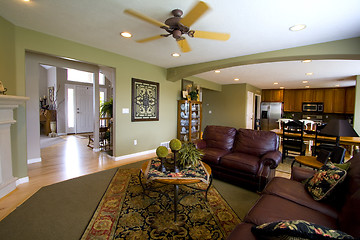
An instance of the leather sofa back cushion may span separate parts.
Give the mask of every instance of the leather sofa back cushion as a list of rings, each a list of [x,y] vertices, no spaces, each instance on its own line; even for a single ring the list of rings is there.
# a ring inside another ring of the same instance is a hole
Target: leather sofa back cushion
[[[270,151],[274,151],[278,149],[278,137],[275,132],[266,131],[262,131],[247,129],[239,129],[236,136],[234,146],[234,151],[238,152],[247,153],[252,155],[261,156],[266,153]]]
[[[218,148],[230,151],[232,149],[236,132],[236,129],[234,128],[222,126],[215,126],[211,125],[206,127],[204,131],[203,138],[206,142],[206,147],[209,148]]]

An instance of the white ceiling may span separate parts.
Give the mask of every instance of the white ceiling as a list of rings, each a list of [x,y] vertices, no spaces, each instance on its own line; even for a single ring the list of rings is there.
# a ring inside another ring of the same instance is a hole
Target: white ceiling
[[[175,40],[170,37],[146,43],[136,43],[135,40],[161,34],[166,31],[123,13],[124,9],[130,8],[162,22],[171,16],[170,11],[176,8],[183,9],[184,15],[198,2],[194,0],[158,0],[154,1],[138,0],[32,0],[27,3],[20,0],[0,0],[0,15],[15,25],[45,33],[109,51],[167,68],[276,50],[356,37],[360,37],[360,0],[221,0],[204,0],[212,8],[190,28],[197,30],[231,33],[231,38],[226,42],[202,39],[188,39],[192,52],[184,53],[178,58],[174,58],[169,55],[179,50]],[[354,75],[360,75],[360,61],[313,61],[312,63],[288,62],[259,64],[223,69],[221,73],[216,75],[212,72],[196,75],[205,79],[223,84],[235,83],[232,78],[238,77],[241,83],[246,82],[261,88],[276,88],[272,83],[276,81],[282,86],[289,88],[301,88],[305,85],[300,81],[310,79],[309,87],[334,87],[336,83],[345,86],[354,85],[355,81],[345,81],[344,79],[354,79]],[[302,22],[308,26],[305,30],[297,32],[289,32],[289,27]],[[119,36],[121,31],[130,31],[134,38],[126,39]],[[304,76],[307,71],[315,72],[313,76]]]

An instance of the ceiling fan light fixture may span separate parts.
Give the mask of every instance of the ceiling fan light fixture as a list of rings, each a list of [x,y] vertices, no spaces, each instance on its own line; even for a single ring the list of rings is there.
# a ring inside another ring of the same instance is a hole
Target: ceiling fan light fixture
[[[174,57],[180,57],[180,54],[178,53],[172,53],[171,56]]]
[[[128,32],[121,32],[120,35],[125,38],[131,38],[132,36],[132,34]]]
[[[304,24],[297,24],[292,26],[288,29],[291,31],[300,31],[305,29],[306,27],[306,25]]]

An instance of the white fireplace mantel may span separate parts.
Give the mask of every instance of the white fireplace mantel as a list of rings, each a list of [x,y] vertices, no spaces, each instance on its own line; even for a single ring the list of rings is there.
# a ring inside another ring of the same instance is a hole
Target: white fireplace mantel
[[[21,104],[25,103],[30,98],[21,96],[0,95],[0,198],[6,195],[12,191],[16,188],[16,180],[18,179],[13,176],[12,167],[11,141],[10,125],[16,123],[16,122],[13,116],[13,109],[17,108]]]

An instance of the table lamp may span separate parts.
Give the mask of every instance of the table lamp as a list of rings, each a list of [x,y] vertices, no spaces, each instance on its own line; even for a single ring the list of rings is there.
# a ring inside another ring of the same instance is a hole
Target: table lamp
[[[320,132],[321,134],[331,136],[335,136],[336,138],[336,144],[338,147],[339,143],[340,137],[358,137],[358,135],[348,121],[349,120],[337,119],[333,119],[329,121],[329,122]]]

